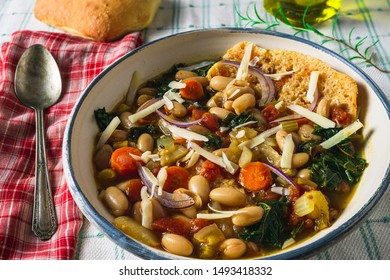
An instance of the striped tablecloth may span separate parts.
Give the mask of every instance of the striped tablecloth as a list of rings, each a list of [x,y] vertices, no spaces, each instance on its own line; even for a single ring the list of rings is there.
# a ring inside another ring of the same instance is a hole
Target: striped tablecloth
[[[250,27],[262,29],[269,27],[273,21],[273,17],[265,13],[262,8],[262,0],[257,1],[241,0],[163,0],[156,16],[150,27],[142,32],[146,43],[162,37],[184,31],[207,28],[230,27]],[[332,34],[341,39],[350,40],[352,45],[358,44],[363,38],[362,50],[379,40],[373,48],[373,60],[378,67],[384,69],[390,69],[390,0],[367,1],[359,0],[344,0],[338,22],[332,27],[331,21],[321,25],[317,28],[324,34]],[[375,209],[364,222],[346,237],[328,249],[317,254],[311,259],[390,259],[390,190],[389,188]],[[12,33],[18,30],[29,30],[60,31],[36,20],[33,15],[34,0],[0,0],[0,44],[9,41]],[[136,259],[137,257],[117,246],[108,239],[85,219],[79,235],[76,251],[73,259]],[[390,74],[387,74],[360,60],[354,59],[355,63],[373,79],[390,99]],[[353,58],[355,53],[334,42],[327,42],[324,46],[348,58]],[[295,35],[318,43],[322,43],[323,38],[313,33],[305,33]],[[248,20],[248,16],[255,21],[255,8],[258,13],[268,24],[258,24],[252,25],[253,21]],[[269,28],[273,30],[292,34],[296,32],[283,25]]]

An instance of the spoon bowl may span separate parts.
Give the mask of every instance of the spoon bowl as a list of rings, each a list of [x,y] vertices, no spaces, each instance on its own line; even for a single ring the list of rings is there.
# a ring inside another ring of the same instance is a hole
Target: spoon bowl
[[[34,199],[32,223],[32,230],[36,236],[42,240],[46,240],[50,239],[57,229],[57,222],[51,190],[46,158],[45,137],[45,133],[43,117],[43,110],[56,103],[60,97],[62,88],[61,76],[57,65],[54,59],[48,50],[43,45],[33,45],[22,54],[15,71],[14,86],[16,97],[26,106],[35,110],[36,116],[36,153],[35,182]]]
[[[48,50],[43,45],[33,45],[26,50],[21,57],[17,66],[15,76],[15,92],[18,99],[27,106],[33,109],[45,109],[57,102],[61,93],[62,85],[60,73],[57,65],[54,59]]]

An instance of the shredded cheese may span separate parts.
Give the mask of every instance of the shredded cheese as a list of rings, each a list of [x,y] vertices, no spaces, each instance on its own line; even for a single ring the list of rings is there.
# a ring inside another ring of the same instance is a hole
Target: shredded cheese
[[[244,137],[246,133],[245,134],[245,130],[241,130],[237,132],[236,137],[238,139]]]
[[[339,143],[343,140],[351,135],[364,126],[363,125],[358,119],[356,121],[341,130],[336,134],[323,142],[319,145],[325,149],[328,149]]]
[[[142,221],[142,226],[144,226],[146,228],[151,229],[151,225],[153,220],[153,206],[151,201],[147,193],[147,188],[145,185],[141,190],[141,197],[142,201],[141,201]]]
[[[166,94],[168,98],[171,98],[169,99],[174,100],[180,103],[184,103],[185,101],[180,95],[179,93],[171,91],[168,91]]]
[[[163,95],[163,99],[165,100],[165,104],[166,104],[168,110],[172,110],[174,107],[173,102],[166,96],[168,95]]]
[[[249,63],[250,61],[252,50],[253,44],[251,43],[245,47],[245,52],[239,67],[237,71],[236,80],[245,80],[248,74]]]
[[[292,245],[296,242],[294,238],[290,238],[286,240],[285,241],[282,246],[282,249],[284,249]]]
[[[158,195],[161,196],[163,192],[163,188],[165,183],[167,179],[167,172],[166,170],[167,166],[163,166],[159,171],[157,175],[158,185]]]
[[[234,174],[237,169],[238,169],[237,165],[229,161],[230,164],[233,169],[232,169],[229,167],[227,167],[226,162],[222,157],[217,156],[214,154],[202,148],[198,145],[196,143],[190,142],[189,145],[190,149],[191,148],[200,155],[211,161],[216,164],[228,171],[230,173],[230,171],[234,172],[230,174],[233,174]]]
[[[285,144],[284,142],[281,160],[280,164],[281,168],[291,168],[292,166],[292,159],[294,151],[295,145],[291,133],[289,133],[285,138]]]
[[[245,146],[251,149],[264,142],[266,138],[267,138],[277,133],[277,131],[281,130],[283,126],[279,125],[278,125],[263,132],[258,135],[250,140],[243,142],[237,147],[242,148]]]
[[[239,128],[244,127],[251,124],[255,124],[259,121],[250,121],[243,123],[234,127],[233,130],[235,130]]]
[[[288,196],[289,194],[289,190],[287,188],[281,187],[274,187],[276,186],[272,187],[271,186],[270,190],[275,193],[283,196]]]
[[[109,124],[102,133],[100,137],[96,146],[96,150],[98,150],[104,145],[115,130],[119,125],[121,122],[120,120],[117,116],[113,118]]]
[[[275,108],[279,110],[281,109],[284,104],[284,101],[282,100],[280,101],[274,105]]]
[[[317,85],[320,72],[318,71],[312,71],[310,77],[308,89],[306,96],[307,99],[311,104],[314,100],[315,93],[317,89]]]
[[[171,81],[168,85],[169,88],[174,89],[181,89],[186,87],[186,84],[181,82],[175,81]]]
[[[324,128],[334,128],[336,125],[336,123],[329,119],[321,115],[311,111],[299,105],[293,104],[286,107],[289,109],[310,120],[320,126]]]
[[[155,162],[158,161],[160,161],[160,157],[156,154],[152,154],[150,151],[146,151],[140,156],[141,160],[145,163],[149,162],[149,160],[151,160]]]
[[[243,168],[246,164],[252,161],[253,154],[251,150],[248,147],[244,146],[243,145],[243,149],[239,159],[239,167]]]
[[[196,217],[198,218],[210,220],[220,219],[229,218],[233,215],[229,214],[215,213],[197,213],[197,215]]]
[[[128,118],[131,123],[135,123],[140,119],[145,117],[151,114],[166,104],[166,103],[165,99],[162,99],[158,101],[149,106],[144,109],[129,116]]]
[[[159,183],[157,179],[154,175],[150,170],[150,169],[144,166],[140,167],[143,169],[144,173],[147,177],[147,178],[150,182],[151,183],[153,188],[157,186],[158,186]],[[153,190],[151,195],[155,194]]]
[[[281,80],[282,77],[293,74],[295,71],[293,70],[291,71],[287,71],[282,73],[270,74],[263,74],[266,76],[272,79],[273,80],[277,81]]]
[[[173,125],[167,124],[167,128],[173,135],[186,139],[190,141],[192,140],[196,140],[205,142],[209,141],[209,139],[203,135],[193,132],[183,128],[179,128],[179,127]]]
[[[224,152],[222,152],[222,158],[224,162],[226,167],[225,168],[230,174],[234,174],[237,170],[238,169],[238,165],[237,165],[229,160]]]

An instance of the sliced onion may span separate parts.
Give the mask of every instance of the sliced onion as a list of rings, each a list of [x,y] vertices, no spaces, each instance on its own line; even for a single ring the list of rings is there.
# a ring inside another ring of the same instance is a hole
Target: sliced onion
[[[157,115],[161,118],[168,122],[169,123],[174,125],[178,127],[188,127],[193,125],[198,124],[203,120],[201,119],[199,119],[194,121],[188,122],[184,122],[178,121],[172,118],[158,110],[156,110]]]
[[[282,171],[276,167],[270,164],[266,163],[263,162],[263,164],[267,166],[273,173],[282,178],[290,184],[297,188],[298,188],[297,184],[286,174]]]
[[[249,70],[258,80],[261,86],[262,92],[262,96],[259,103],[261,106],[270,102],[274,99],[275,95],[275,88],[272,80],[268,77],[258,68],[253,66],[249,66]],[[240,66],[240,63],[235,61],[226,60],[222,60],[221,63],[227,65],[238,67]]]
[[[187,195],[183,194],[181,195],[182,199],[179,200],[173,199],[173,194],[165,191],[162,191],[162,195],[158,195],[158,190],[155,188],[153,188],[153,183],[148,177],[145,173],[142,167],[142,165],[137,162],[137,165],[138,173],[140,177],[142,182],[147,188],[149,194],[153,193],[154,192],[153,198],[154,197],[159,201],[162,206],[173,209],[179,209],[186,208],[193,205],[195,202],[193,198]],[[178,198],[177,194],[174,198]]]
[[[319,94],[317,87],[314,92],[314,98],[312,104],[311,102],[307,108],[311,111],[313,111],[316,107],[318,102]]]

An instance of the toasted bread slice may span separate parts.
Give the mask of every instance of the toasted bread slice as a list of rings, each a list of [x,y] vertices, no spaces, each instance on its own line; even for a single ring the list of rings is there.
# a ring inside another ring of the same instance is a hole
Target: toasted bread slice
[[[311,72],[314,71],[319,71],[320,73],[317,86],[319,93],[319,100],[323,98],[327,99],[331,107],[336,106],[345,110],[350,116],[353,121],[357,116],[357,100],[358,90],[356,82],[349,76],[334,70],[326,63],[316,58],[298,52],[279,49],[269,50],[253,45],[251,59],[257,56],[258,60],[256,66],[265,73],[270,74],[276,74],[294,70],[293,74],[284,76],[280,81],[274,81],[276,93],[276,98],[278,101],[283,100],[285,105],[296,104],[306,107],[311,103],[306,98]],[[223,58],[225,60],[241,61],[245,51],[245,47],[251,42],[240,42],[227,51]],[[235,71],[226,66],[218,63],[208,71],[208,78],[218,75],[226,75],[235,76]]]

